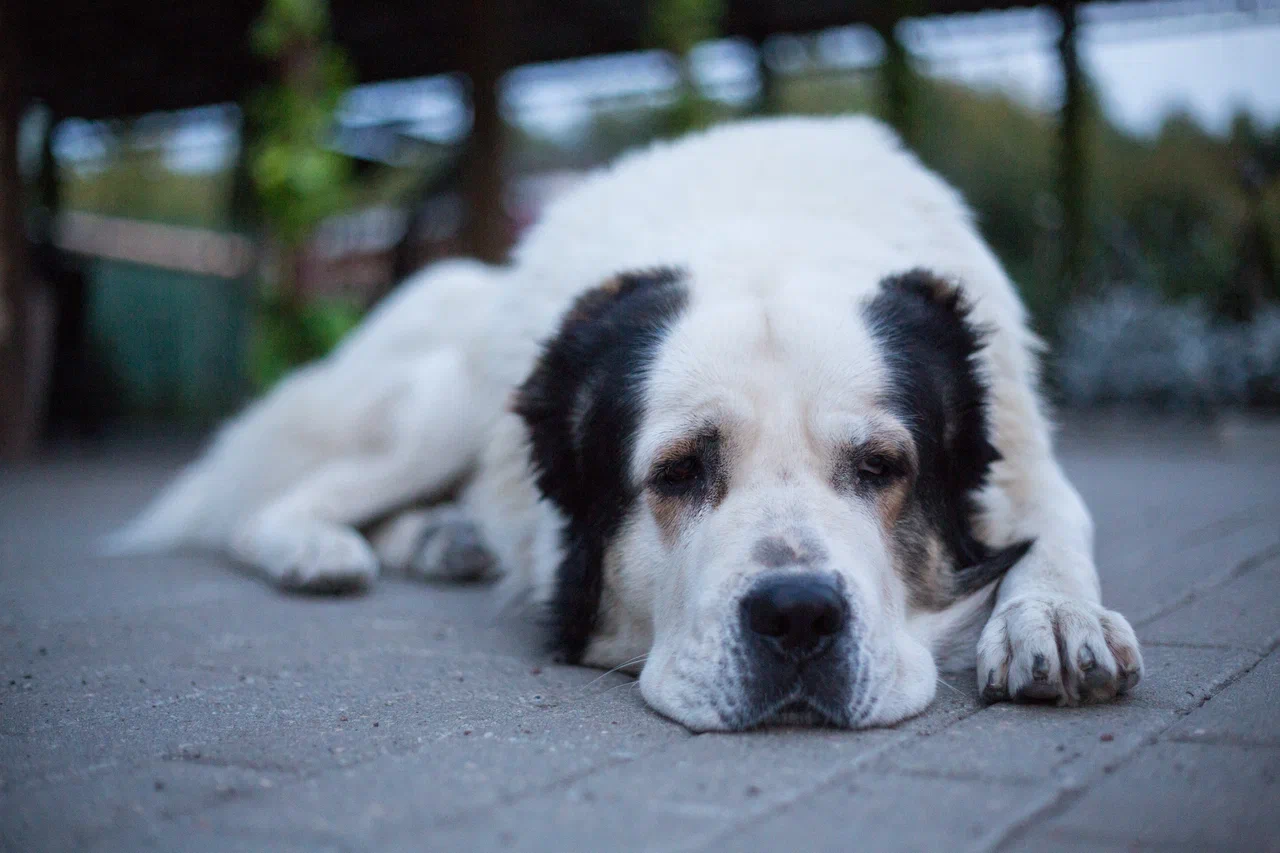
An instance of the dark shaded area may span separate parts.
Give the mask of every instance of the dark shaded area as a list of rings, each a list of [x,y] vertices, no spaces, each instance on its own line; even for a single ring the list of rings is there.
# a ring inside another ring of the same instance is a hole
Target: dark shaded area
[[[29,55],[28,93],[68,116],[105,118],[238,100],[246,91],[268,79],[269,69],[250,55],[246,36],[262,5],[258,0],[225,0],[215,3],[156,3],[146,0],[87,3],[80,0],[16,3],[17,27]],[[518,33],[518,38],[498,39],[503,67],[648,48],[649,3],[626,0],[477,0],[384,0],[375,4],[354,0],[332,0],[331,13],[335,38],[351,55],[361,82],[399,79],[470,69],[476,65],[472,28]],[[1038,4],[1012,0],[933,0],[903,4],[866,4],[829,0],[729,0],[719,28],[723,36],[759,41],[772,34],[809,32],[862,22],[884,28],[887,9],[914,16],[1028,8]]]

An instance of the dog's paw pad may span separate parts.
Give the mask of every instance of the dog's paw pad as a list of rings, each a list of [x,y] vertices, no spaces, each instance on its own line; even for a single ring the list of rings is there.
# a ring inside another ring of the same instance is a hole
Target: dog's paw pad
[[[494,568],[496,560],[484,542],[479,530],[474,523],[461,519],[454,519],[432,526],[423,532],[421,544],[408,566],[410,574],[423,579],[454,580],[471,580],[483,577]]]
[[[980,692],[985,702],[1016,700],[1075,705],[1109,700],[1132,689],[1142,677],[1143,665],[1139,645],[1132,629],[1124,616],[1087,601],[1025,597],[1006,602],[995,611],[984,629],[978,646],[978,675]]]

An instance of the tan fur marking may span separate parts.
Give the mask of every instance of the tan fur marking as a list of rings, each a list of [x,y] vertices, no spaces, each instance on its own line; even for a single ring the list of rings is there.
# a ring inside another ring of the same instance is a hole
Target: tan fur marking
[[[669,547],[673,547],[678,543],[682,519],[686,512],[686,507],[678,498],[664,497],[649,490],[646,494],[646,499],[657,524],[663,543]]]
[[[876,502],[877,513],[886,536],[891,536],[895,527],[900,519],[901,513],[908,496],[908,482],[904,480],[898,480],[891,485],[878,496]]]

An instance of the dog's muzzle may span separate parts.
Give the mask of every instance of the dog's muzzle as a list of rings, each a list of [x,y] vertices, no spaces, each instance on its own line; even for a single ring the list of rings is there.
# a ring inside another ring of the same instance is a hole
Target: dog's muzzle
[[[740,642],[748,676],[744,684],[746,701],[740,724],[745,727],[801,716],[811,722],[846,726],[853,679],[852,628],[851,608],[840,578],[830,573],[783,571],[767,572],[750,587],[740,600]]]

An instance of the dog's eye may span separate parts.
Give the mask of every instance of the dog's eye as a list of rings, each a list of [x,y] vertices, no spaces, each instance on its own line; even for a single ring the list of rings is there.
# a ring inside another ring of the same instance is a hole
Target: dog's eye
[[[694,455],[689,455],[660,464],[654,473],[653,483],[656,488],[664,493],[676,495],[687,492],[699,485],[702,480],[704,469],[700,459]]]
[[[857,474],[860,479],[873,485],[886,483],[893,478],[895,472],[894,461],[885,454],[871,454],[860,459],[857,465]]]

